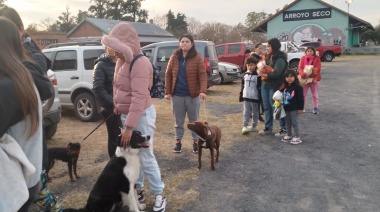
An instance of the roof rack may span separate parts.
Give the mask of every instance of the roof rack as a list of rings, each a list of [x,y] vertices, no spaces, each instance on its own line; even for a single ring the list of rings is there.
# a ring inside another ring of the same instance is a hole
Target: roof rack
[[[52,44],[45,47],[45,49],[53,48],[57,47],[68,46],[97,46],[102,45],[102,43],[97,41],[84,41],[82,42],[72,42],[58,43]]]

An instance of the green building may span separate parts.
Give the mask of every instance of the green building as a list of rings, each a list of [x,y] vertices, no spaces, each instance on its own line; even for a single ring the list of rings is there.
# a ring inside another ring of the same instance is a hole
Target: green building
[[[321,41],[325,45],[341,45],[345,48],[355,46],[359,46],[360,42],[360,34],[368,29],[374,30],[373,26],[369,23],[321,0],[296,0],[294,1],[260,24],[251,31],[256,32],[266,32],[268,39],[276,37],[281,41],[291,41],[298,43],[309,41]]]

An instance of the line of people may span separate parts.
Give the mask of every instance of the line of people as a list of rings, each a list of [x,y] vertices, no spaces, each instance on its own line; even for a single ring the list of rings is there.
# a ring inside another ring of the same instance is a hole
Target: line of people
[[[262,44],[257,44],[253,53],[246,60],[247,71],[242,78],[241,89],[239,95],[239,101],[244,102],[243,107],[243,123],[242,134],[246,134],[250,132],[256,132],[258,122],[260,103],[263,103],[265,118],[264,129],[258,132],[261,135],[268,135],[273,134],[274,119],[279,119],[280,127],[280,131],[274,134],[277,137],[283,137],[282,141],[294,144],[302,143],[299,133],[298,116],[304,112],[304,107],[308,90],[310,88],[312,93],[313,105],[313,114],[319,114],[318,103],[318,85],[321,78],[320,74],[321,66],[320,58],[316,54],[314,47],[307,47],[304,55],[300,60],[298,68],[298,73],[294,70],[288,70],[287,58],[285,53],[280,50],[281,44],[277,38],[273,38],[267,41],[266,54],[262,55]],[[284,117],[277,117],[274,115],[280,111],[274,109],[274,93],[279,90],[281,93],[281,103],[284,106],[278,108],[285,110]],[[252,116],[252,125],[248,125]],[[294,131],[294,138],[292,135],[292,128]]]

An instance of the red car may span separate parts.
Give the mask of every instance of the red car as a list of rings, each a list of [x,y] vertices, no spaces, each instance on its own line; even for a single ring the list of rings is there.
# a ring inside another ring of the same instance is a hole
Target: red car
[[[315,42],[307,42],[303,43],[298,46],[300,48],[305,48],[309,46],[312,46],[318,53],[321,58],[322,61],[331,62],[336,56],[340,56],[342,53],[342,46],[338,45],[328,46],[323,46],[321,42],[317,41]]]
[[[237,42],[233,43],[228,43],[216,45],[216,51],[218,58],[219,61],[223,62],[227,62],[235,64],[239,66],[241,70],[244,70],[244,66],[245,60],[250,54],[254,47],[252,43],[242,42]]]

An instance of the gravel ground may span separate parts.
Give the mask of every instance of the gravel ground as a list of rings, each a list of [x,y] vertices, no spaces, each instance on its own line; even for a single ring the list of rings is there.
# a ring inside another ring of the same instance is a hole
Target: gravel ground
[[[300,123],[301,137],[304,142],[300,145],[294,145],[283,143],[277,138],[273,136],[265,136],[251,142],[241,141],[236,141],[231,149],[223,152],[221,163],[213,173],[204,168],[200,171],[196,187],[200,190],[197,204],[190,203],[179,211],[331,211],[380,211],[380,187],[379,149],[380,145],[379,141],[380,89],[380,61],[378,56],[345,56],[335,59],[332,63],[322,62],[323,67],[319,93],[320,101],[320,115],[315,115],[311,113],[312,108],[311,93],[308,94],[308,100],[305,107],[307,112],[299,118]],[[219,105],[221,112],[230,110]],[[207,107],[214,107],[210,103]]]

